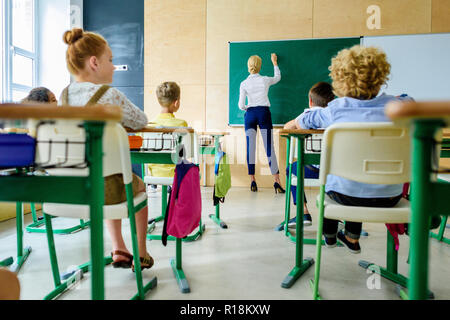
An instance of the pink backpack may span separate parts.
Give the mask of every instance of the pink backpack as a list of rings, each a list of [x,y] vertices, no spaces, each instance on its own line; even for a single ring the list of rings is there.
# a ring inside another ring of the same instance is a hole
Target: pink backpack
[[[173,185],[166,212],[162,237],[162,243],[166,246],[168,234],[177,238],[183,238],[189,235],[200,224],[202,206],[199,171],[199,167],[191,163],[183,162],[176,165]]]

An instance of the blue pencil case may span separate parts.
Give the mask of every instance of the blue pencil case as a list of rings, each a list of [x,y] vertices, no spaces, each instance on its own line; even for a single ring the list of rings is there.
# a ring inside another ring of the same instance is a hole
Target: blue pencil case
[[[26,167],[34,165],[36,143],[35,139],[26,134],[0,134],[0,168],[9,168]]]

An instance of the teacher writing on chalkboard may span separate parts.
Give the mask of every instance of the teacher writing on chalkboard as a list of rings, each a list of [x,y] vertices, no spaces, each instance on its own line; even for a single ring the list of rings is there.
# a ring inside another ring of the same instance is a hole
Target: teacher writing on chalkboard
[[[277,55],[272,52],[271,57],[274,68],[274,77],[261,76],[259,73],[262,65],[262,60],[258,55],[251,56],[248,60],[248,70],[250,74],[247,79],[240,84],[239,108],[245,112],[245,127],[247,146],[247,157],[248,173],[251,178],[251,192],[257,192],[257,186],[255,176],[255,161],[257,128],[259,125],[271,172],[275,179],[274,188],[276,193],[285,193],[285,191],[281,186],[279,175],[279,169],[273,143],[273,128],[268,95],[269,87],[281,81],[281,75],[277,60]],[[244,105],[247,97],[249,103]]]

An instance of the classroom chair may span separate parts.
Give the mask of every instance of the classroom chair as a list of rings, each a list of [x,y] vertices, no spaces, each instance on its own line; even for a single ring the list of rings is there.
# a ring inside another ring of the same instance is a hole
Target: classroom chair
[[[144,286],[138,247],[136,228],[135,213],[147,206],[147,194],[142,192],[133,198],[132,185],[132,175],[130,151],[127,133],[121,125],[116,123],[106,123],[103,139],[104,158],[103,163],[103,176],[108,176],[114,174],[122,174],[126,190],[127,201],[122,203],[113,205],[104,205],[103,210],[103,219],[118,219],[129,218],[133,253],[135,268],[135,274],[138,292],[132,299],[144,299],[146,293],[157,285],[157,280],[155,276],[148,284]],[[86,174],[86,163],[84,146],[85,136],[83,128],[78,126],[78,121],[59,121],[55,123],[49,123],[39,128],[37,133],[38,141],[61,141],[65,143],[37,143],[37,157],[48,154],[50,164],[56,164],[54,168],[47,170],[50,175],[78,176]],[[66,290],[73,280],[73,276],[61,284],[55,246],[51,216],[68,217],[82,219],[90,219],[89,206],[69,204],[43,203],[43,208],[51,265],[55,288],[45,299],[52,299]],[[78,278],[90,268],[90,262],[78,267],[76,271]],[[104,259],[106,265],[112,261],[111,256]],[[103,237],[91,236],[98,241],[103,241]]]
[[[324,217],[329,219],[389,224],[408,223],[410,218],[410,203],[403,197],[395,207],[388,208],[357,207],[340,205],[329,198],[325,193],[325,185],[329,174],[338,176],[355,181],[368,184],[402,184],[410,181],[410,141],[408,129],[394,126],[390,123],[381,123],[343,123],[335,124],[326,129],[322,146],[322,154],[320,168],[320,191],[317,201],[319,209],[319,220],[317,224],[317,241],[322,240],[323,224]],[[404,287],[407,285],[407,278],[398,273],[398,254],[395,248],[394,239],[387,229],[387,264],[386,268],[364,261],[359,262],[360,266],[378,274]],[[319,286],[322,247],[318,244],[316,251],[315,278],[310,282],[315,300],[320,299]]]

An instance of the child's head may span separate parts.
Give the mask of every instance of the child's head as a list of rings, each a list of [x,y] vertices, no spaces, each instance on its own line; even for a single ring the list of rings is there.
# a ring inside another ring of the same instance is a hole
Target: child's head
[[[45,103],[56,104],[57,102],[56,98],[53,92],[48,89],[44,87],[39,87],[32,89],[27,96],[20,102],[25,103],[34,103],[32,102]]]
[[[309,94],[309,106],[311,107],[313,106],[326,107],[330,101],[332,101],[335,97],[332,87],[329,83],[325,82],[318,82],[310,89]]]
[[[333,81],[332,85],[335,93],[339,98],[345,96],[364,100],[373,98],[377,96],[380,90],[381,86],[387,82],[391,67],[387,60],[386,54],[380,49],[373,47],[365,47],[356,45],[349,49],[344,49],[338,52],[337,56],[332,59],[332,63],[329,69],[331,71],[330,76]]]
[[[87,75],[95,79],[96,83],[102,83],[107,84],[113,82],[113,77],[115,68],[112,62],[112,51],[107,42],[100,34],[92,32],[86,32],[79,28],[74,28],[64,33],[63,38],[64,43],[68,45],[66,56],[67,67],[70,73],[75,76]]]
[[[252,55],[248,60],[248,72],[251,74],[255,74],[259,73],[262,65],[262,60],[259,56],[255,55]]]
[[[180,87],[174,82],[164,82],[158,86],[156,92],[157,98],[159,103],[162,107],[167,109],[167,111],[172,113],[178,111],[180,104]]]

